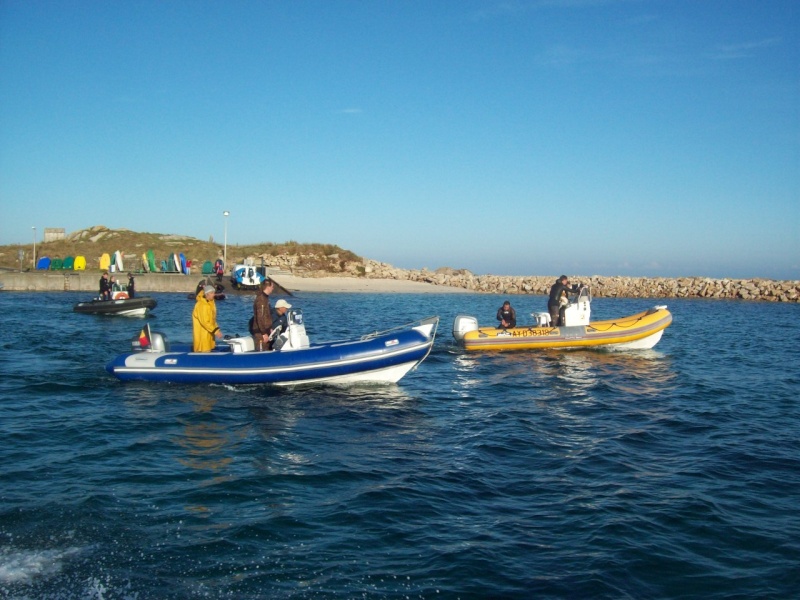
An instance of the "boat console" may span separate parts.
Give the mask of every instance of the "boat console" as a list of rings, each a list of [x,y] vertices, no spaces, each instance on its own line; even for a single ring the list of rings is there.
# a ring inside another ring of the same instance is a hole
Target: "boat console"
[[[288,329],[280,334],[277,339],[273,342],[273,349],[282,351],[295,350],[309,347],[310,342],[306,332],[301,309],[290,309],[287,314]]]
[[[285,331],[277,331],[273,332],[274,339],[272,345],[272,350],[288,351],[308,348],[310,344],[305,328],[301,309],[291,309],[287,314],[288,329]],[[251,352],[255,350],[255,345],[252,336],[243,336],[241,337],[229,338],[225,340],[233,353]]]
[[[591,294],[588,286],[582,286],[578,291],[574,298],[569,302],[564,312],[565,326],[587,326],[590,322],[590,314]]]

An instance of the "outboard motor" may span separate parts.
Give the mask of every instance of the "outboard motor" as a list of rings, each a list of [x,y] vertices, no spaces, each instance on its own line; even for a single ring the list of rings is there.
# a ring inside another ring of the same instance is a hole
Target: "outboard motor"
[[[458,342],[462,341],[465,334],[478,329],[478,321],[475,317],[466,315],[457,315],[453,324],[453,336]]]
[[[170,348],[170,344],[166,335],[155,331],[149,331],[150,341],[150,345],[148,346],[142,347],[141,337],[138,335],[134,336],[131,340],[132,351],[137,352],[168,352]]]

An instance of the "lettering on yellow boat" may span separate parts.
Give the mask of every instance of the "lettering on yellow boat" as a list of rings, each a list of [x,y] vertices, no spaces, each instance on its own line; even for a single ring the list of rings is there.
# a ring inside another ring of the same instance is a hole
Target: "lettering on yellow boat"
[[[551,329],[546,329],[534,329],[520,330],[516,329],[511,332],[514,337],[532,337],[545,336],[550,334],[555,330]]]

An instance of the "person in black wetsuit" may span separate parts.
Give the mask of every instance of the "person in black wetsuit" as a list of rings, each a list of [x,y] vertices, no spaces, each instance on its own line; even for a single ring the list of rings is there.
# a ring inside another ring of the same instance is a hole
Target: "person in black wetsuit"
[[[505,301],[501,307],[497,310],[497,319],[500,323],[499,328],[504,329],[516,327],[516,316],[515,309],[511,306],[509,301]]]
[[[563,311],[561,305],[561,298],[566,293],[576,293],[579,289],[579,284],[570,286],[568,277],[562,274],[551,287],[548,302],[548,311],[550,315],[552,326],[558,326],[563,325]]]
[[[101,277],[99,283],[99,292],[101,300],[111,300],[111,284],[108,278],[108,272],[104,272]]]

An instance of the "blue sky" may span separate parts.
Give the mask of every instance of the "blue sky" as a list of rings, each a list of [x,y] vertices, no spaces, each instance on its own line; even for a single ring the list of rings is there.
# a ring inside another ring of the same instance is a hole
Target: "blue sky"
[[[402,268],[462,267],[478,273],[800,278],[800,1],[684,0],[234,1],[0,1],[0,244],[31,243],[32,228],[63,227],[69,232],[95,225],[223,240],[226,209],[228,244],[288,241],[330,243]]]

